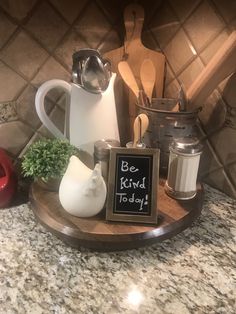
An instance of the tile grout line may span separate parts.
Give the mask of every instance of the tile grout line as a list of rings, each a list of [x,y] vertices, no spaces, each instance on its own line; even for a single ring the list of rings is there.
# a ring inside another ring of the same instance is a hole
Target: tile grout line
[[[84,11],[86,7],[90,4],[91,1],[89,0],[84,6],[72,23],[70,25],[67,21],[66,24],[69,25],[69,26],[66,32],[65,33],[58,42],[54,49],[50,52],[49,57],[45,60],[44,64],[40,67],[38,71],[31,80],[30,85],[33,79],[34,79],[41,69],[51,57],[52,57],[58,61],[60,65],[61,65],[67,70],[65,71],[69,72],[67,68],[60,62],[62,61],[58,58],[55,58],[55,52],[57,48],[61,45],[66,37],[71,31],[74,27],[75,24]],[[42,124],[36,129],[35,134],[40,133],[40,131],[39,131],[42,126]],[[49,114],[52,112],[55,106],[55,103],[52,109]],[[61,95],[60,95],[56,101],[58,101],[61,97]],[[21,156],[22,152],[21,151],[19,156]]]
[[[41,69],[48,60],[50,57],[54,57],[67,72],[69,72],[68,70],[58,57],[56,59],[54,54],[59,45],[63,42],[65,34],[66,35],[70,31],[73,26],[73,24],[69,25],[67,21],[66,24],[69,26],[67,31],[66,31],[64,36],[60,39],[53,50],[50,50],[29,31],[28,30],[25,25],[25,22],[23,23],[18,22],[17,28],[14,33],[10,36],[8,40],[0,50],[0,51],[4,49],[9,43],[10,41],[14,40],[13,36],[13,34],[15,38],[21,31],[23,31],[42,48],[47,52],[48,56],[40,66],[36,72],[29,78],[25,77],[25,75],[12,68],[8,63],[4,62],[5,64],[13,70],[24,79],[27,83],[31,83],[31,82],[40,71]],[[34,9],[39,6],[42,2],[41,0],[40,0],[35,4]],[[29,19],[28,20],[32,17],[34,13],[32,8],[31,12],[31,16],[27,18]],[[75,20],[77,19],[79,15],[78,15],[76,19]],[[2,58],[1,61],[3,61]]]
[[[175,9],[173,7],[168,0],[169,9],[170,8],[171,10],[173,15],[175,16],[176,20],[178,20],[179,26],[173,34],[169,40],[169,42],[161,48],[158,42],[158,41],[153,33],[152,29],[149,28],[151,34],[155,41],[158,45],[163,53],[164,53],[164,50],[171,41],[172,40],[173,40],[178,32],[182,29],[183,29],[183,24],[176,13]],[[174,77],[170,82],[169,81],[167,86],[170,85],[175,79],[180,85],[180,82],[178,78],[186,69],[197,57],[193,55],[192,57],[178,72],[174,71],[173,66],[172,68],[170,61],[169,63],[168,58],[166,58],[166,62],[167,62],[171,70],[174,75]],[[192,13],[194,10],[192,10],[187,16],[189,17]],[[201,1],[199,1],[199,2],[195,7],[194,9],[199,5]],[[188,36],[186,36],[188,39],[191,44],[191,41]],[[149,27],[150,27],[151,20],[150,18]],[[152,18],[153,20],[154,16],[154,14]],[[187,19],[186,17],[185,21]]]
[[[180,82],[179,77],[187,68],[192,62],[198,58],[199,58],[203,66],[205,67],[206,65],[202,59],[203,58],[199,55],[209,46],[210,41],[203,46],[199,52],[198,51],[194,46],[195,46],[190,38],[190,37],[187,31],[184,26],[185,21],[189,18],[194,11],[201,5],[202,1],[199,1],[198,5],[196,5],[194,10],[191,11],[187,18],[186,17],[182,23],[182,21],[178,19],[179,23],[180,23],[180,27],[174,36],[176,35],[178,31],[182,28],[185,34],[189,41],[193,46],[196,52],[196,56],[193,55],[193,56],[185,65],[181,70],[181,71],[176,73],[173,69],[169,62],[168,63],[171,69],[174,74],[174,79],[171,80],[167,86],[171,84],[175,79],[179,84]],[[213,154],[219,164],[222,165],[222,168],[225,173],[225,178],[226,176],[229,181],[232,188],[233,186],[233,182],[231,182],[229,175],[227,170],[220,160],[220,159],[216,151],[212,145],[209,139],[210,135],[208,134],[202,129],[203,130],[206,137],[206,140],[214,153]],[[211,42],[216,39],[222,31],[228,27],[224,23],[224,27],[220,30],[220,32],[216,34],[212,39],[211,37]],[[199,118],[201,129],[203,126],[201,122]],[[220,96],[223,101],[221,93],[219,93]],[[170,42],[174,37],[169,41]],[[219,91],[218,87],[217,90]]]
[[[106,15],[106,13],[102,6],[100,5],[99,1],[96,0],[92,2],[95,2],[97,6],[108,21],[111,26],[112,24],[112,27],[114,27],[118,21],[119,20],[119,16],[117,19],[118,20],[113,22],[111,17],[111,20],[110,17],[107,13]]]
[[[211,141],[211,136],[212,136],[217,132],[220,130],[224,129],[225,127],[223,124],[221,127],[214,131],[209,134],[205,133],[205,130],[204,133],[206,134],[206,138],[205,139],[211,149],[213,155],[217,162],[221,165],[223,170],[225,173],[227,178],[230,182],[232,186],[234,186],[233,182],[231,180],[227,169],[226,168],[227,165],[224,165],[224,164],[218,154],[214,147],[214,146]]]
[[[218,7],[215,3],[214,1],[210,0],[206,0],[208,3],[213,9],[216,13],[219,18],[221,18],[225,25],[226,25],[227,29],[229,29],[229,25],[230,23],[233,19],[229,22],[227,22],[227,21],[221,13],[221,12]]]
[[[55,59],[55,55],[54,54],[56,50],[60,45],[63,41],[67,34],[71,33],[71,29],[75,29],[73,30],[77,33],[76,29],[73,28],[73,27],[76,23],[78,20],[80,15],[82,14],[86,7],[88,7],[91,1],[88,1],[87,3],[78,15],[74,21],[69,27],[62,38],[61,39],[57,44],[53,51],[50,52],[45,49],[49,54],[48,58],[46,58],[45,62],[40,66],[39,71],[37,71],[31,79],[29,83],[30,83],[31,86],[32,84],[31,82],[38,73],[43,66],[52,55]],[[40,131],[38,130],[42,127],[42,123],[35,131],[33,128],[34,133],[32,137],[31,137],[29,141]],[[18,155],[18,157],[20,157],[24,151],[24,147],[23,149]],[[37,41],[40,45],[40,46],[44,48],[42,44],[37,40]],[[50,112],[52,112],[55,107],[56,106],[54,106]],[[32,37],[35,39],[32,35],[30,32],[30,37]],[[111,30],[105,35],[107,36]],[[25,28],[24,30],[28,33],[28,32]],[[101,41],[98,46],[99,46],[102,41],[101,39]],[[61,59],[59,63],[61,64]],[[18,97],[19,99],[19,96]]]

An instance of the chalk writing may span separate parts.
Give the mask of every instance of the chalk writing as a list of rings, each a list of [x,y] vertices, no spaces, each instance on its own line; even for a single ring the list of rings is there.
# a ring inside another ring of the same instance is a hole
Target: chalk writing
[[[136,189],[138,188],[145,189],[146,187],[145,183],[146,179],[146,177],[143,177],[141,180],[135,181],[134,182],[132,178],[129,179],[124,177],[121,177],[120,180],[120,189],[128,188],[132,188]]]
[[[140,205],[141,206],[137,209],[140,211],[144,210],[143,209],[143,205],[148,205],[147,199],[148,201],[148,196],[146,193],[145,198],[140,198],[135,196],[135,193],[132,193],[132,195],[130,198],[127,193],[118,193],[115,195],[119,196],[119,202],[122,203],[127,203],[127,202],[131,203],[135,203]]]
[[[121,166],[121,171],[125,172],[130,171],[131,173],[139,171],[139,169],[134,167],[134,166],[129,167],[128,164],[128,162],[124,161],[122,161]]]
[[[152,165],[150,161],[151,156],[141,156],[143,157],[133,155],[129,156],[122,156],[117,158],[117,172],[115,193],[116,201],[116,212],[128,212],[134,214],[144,214],[144,215],[149,213],[149,200],[151,200],[150,195],[150,182],[151,176],[150,174]]]
[[[113,221],[122,221],[142,223],[157,223],[157,185],[158,173],[159,151],[155,149],[112,148],[111,150],[109,172],[107,205],[106,210],[106,219]]]

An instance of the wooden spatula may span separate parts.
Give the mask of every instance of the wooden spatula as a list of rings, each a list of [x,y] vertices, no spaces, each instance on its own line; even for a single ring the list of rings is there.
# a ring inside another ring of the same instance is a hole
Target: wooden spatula
[[[141,65],[140,72],[140,77],[142,85],[143,88],[148,98],[150,103],[151,103],[152,96],[155,84],[156,74],[155,66],[154,65],[151,59],[144,59],[144,60]]]
[[[134,136],[133,143],[133,147],[136,147],[137,145],[137,143],[141,143],[141,140],[147,129],[149,124],[149,120],[147,115],[142,113],[143,114],[140,114],[135,118],[133,128]]]
[[[136,80],[132,71],[128,63],[129,62],[124,61],[120,61],[122,62],[119,62],[118,67],[119,72],[122,78],[125,83],[134,94],[138,100],[139,94],[139,88],[137,84]]]

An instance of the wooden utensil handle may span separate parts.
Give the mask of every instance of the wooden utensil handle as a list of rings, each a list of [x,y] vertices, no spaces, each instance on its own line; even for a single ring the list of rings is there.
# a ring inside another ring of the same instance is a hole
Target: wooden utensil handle
[[[129,62],[124,61],[120,61],[122,62],[119,62],[118,67],[119,72],[122,78],[126,84],[134,94],[138,100],[139,94],[139,89],[133,73],[128,63]]]
[[[141,34],[144,21],[144,12],[143,7],[137,4],[130,4],[125,8],[124,15],[124,21],[126,32],[126,42],[130,42],[130,41],[135,39],[136,40],[141,41]]]

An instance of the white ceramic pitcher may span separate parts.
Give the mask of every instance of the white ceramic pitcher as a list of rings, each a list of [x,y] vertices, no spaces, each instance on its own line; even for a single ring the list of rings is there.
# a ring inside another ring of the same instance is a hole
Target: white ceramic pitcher
[[[119,135],[113,87],[116,74],[113,73],[107,89],[103,92],[99,94],[95,94],[88,92],[76,84],[72,83],[70,84],[62,80],[55,79],[47,81],[40,86],[36,94],[35,103],[37,113],[44,126],[57,138],[65,139],[66,137],[54,124],[50,119],[45,111],[44,100],[47,93],[54,88],[62,88],[69,96],[70,100],[68,118],[69,116],[69,134],[68,139],[71,144],[92,155],[93,153],[94,142],[101,139],[108,138],[119,140]]]

